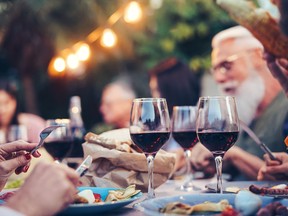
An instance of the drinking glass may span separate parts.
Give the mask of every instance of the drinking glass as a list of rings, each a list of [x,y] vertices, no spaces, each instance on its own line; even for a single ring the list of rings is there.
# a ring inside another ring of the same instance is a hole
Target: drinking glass
[[[167,106],[166,99],[162,98],[139,98],[133,100],[130,119],[130,135],[133,142],[142,150],[145,155],[147,159],[148,169],[148,199],[154,198],[155,196],[153,180],[153,175],[154,159],[158,151],[165,143],[169,139],[170,133],[170,120]]]
[[[191,152],[192,148],[195,146],[198,141],[196,130],[197,108],[196,106],[174,106],[173,108],[172,123],[172,135],[176,142],[184,149],[185,153],[186,167],[187,167],[186,172],[186,177],[183,185],[181,185],[179,189],[181,190],[188,191],[192,191],[195,187],[192,182],[193,176],[190,160]]]
[[[235,100],[235,98],[230,96],[217,96],[213,97],[200,97],[198,107],[198,114],[196,128],[197,135],[200,142],[202,144],[213,154],[215,161],[216,165],[217,185],[217,193],[223,193],[222,184],[222,159],[227,150],[234,145],[238,138],[239,130],[239,122]]]
[[[25,125],[11,125],[9,128],[7,135],[7,141],[10,142],[18,140],[21,140],[28,141],[28,137],[27,128]]]
[[[65,157],[69,154],[72,148],[73,143],[73,139],[70,126],[70,120],[68,119],[50,119],[46,121],[46,126],[59,125],[63,127],[56,128],[53,132],[52,130],[51,134],[45,139],[44,146],[44,147],[47,151],[54,159],[57,162],[61,163]]]

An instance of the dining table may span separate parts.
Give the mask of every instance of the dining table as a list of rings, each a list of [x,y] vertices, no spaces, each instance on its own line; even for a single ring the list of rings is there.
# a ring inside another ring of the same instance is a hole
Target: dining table
[[[168,180],[164,183],[155,189],[155,191],[156,199],[162,197],[167,197],[172,196],[189,194],[206,193],[207,191],[206,187],[204,187],[208,184],[213,184],[217,182],[216,175],[215,177],[202,179],[197,179],[193,180],[193,184],[195,185],[195,189],[192,191],[187,191],[179,190],[179,187],[184,183],[185,179],[181,178],[173,180]],[[144,192],[142,196],[138,199],[131,203],[123,207],[108,211],[103,212],[97,215],[113,216],[117,215],[122,216],[140,216],[147,215],[144,211],[141,206],[141,202],[145,200],[148,194]],[[81,213],[81,215],[89,216],[96,215],[95,213],[87,214],[85,214]],[[76,214],[71,214],[71,216],[74,215],[78,215]],[[59,216],[62,216],[62,214],[59,214]],[[69,215],[65,214],[65,216]]]

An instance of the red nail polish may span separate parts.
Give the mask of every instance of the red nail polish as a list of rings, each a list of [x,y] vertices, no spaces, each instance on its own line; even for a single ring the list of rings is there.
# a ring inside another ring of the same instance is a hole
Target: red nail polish
[[[25,156],[26,160],[30,160],[31,158],[31,157],[30,153],[26,153],[24,156]]]
[[[39,156],[41,156],[41,153],[38,151],[36,151]]]
[[[29,165],[27,165],[23,168],[23,172],[27,173],[26,172],[28,171],[29,167]]]

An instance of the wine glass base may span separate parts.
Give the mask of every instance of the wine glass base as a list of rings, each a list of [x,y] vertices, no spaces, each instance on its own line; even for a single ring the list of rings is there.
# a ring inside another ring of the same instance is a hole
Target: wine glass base
[[[176,188],[176,190],[183,191],[188,191],[186,192],[195,191],[200,191],[201,189],[201,188],[194,185],[193,183],[189,182],[190,183],[185,183],[187,184],[181,185],[182,186]]]

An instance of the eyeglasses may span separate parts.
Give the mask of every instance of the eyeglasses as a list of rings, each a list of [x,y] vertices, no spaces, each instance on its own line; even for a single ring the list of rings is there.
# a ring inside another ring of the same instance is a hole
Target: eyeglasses
[[[221,62],[217,65],[211,70],[211,73],[214,74],[217,72],[219,72],[224,75],[228,73],[232,69],[234,62],[235,61],[241,57],[242,56],[244,55],[235,54],[230,56],[226,59],[227,60]]]

